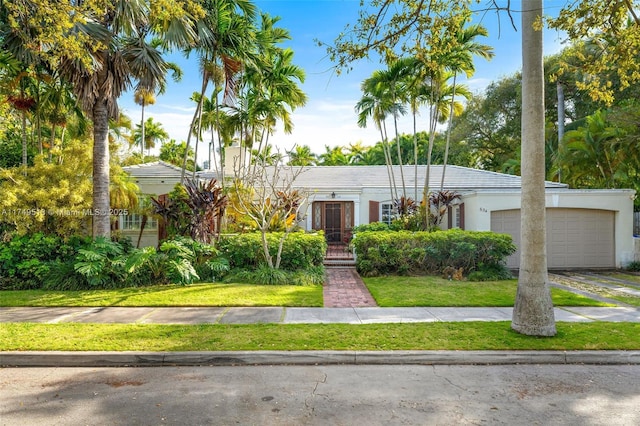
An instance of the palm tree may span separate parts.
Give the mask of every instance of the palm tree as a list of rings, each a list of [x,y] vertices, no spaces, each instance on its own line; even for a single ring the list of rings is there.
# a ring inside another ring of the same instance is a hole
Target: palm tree
[[[156,147],[156,142],[160,142],[161,144],[169,139],[169,135],[163,128],[161,123],[154,121],[152,117],[149,117],[143,125],[136,125],[136,129],[133,134],[134,143],[139,144],[144,148],[146,148],[149,156],[150,149]]]
[[[467,78],[472,77],[475,71],[473,63],[472,56],[476,55],[488,60],[494,56],[493,50],[490,46],[481,44],[473,40],[479,36],[489,36],[487,31],[482,25],[473,25],[459,30],[456,35],[457,41],[455,50],[447,55],[448,62],[444,66],[453,72],[453,77],[451,103],[447,128],[447,133],[440,189],[441,193],[443,190],[450,143],[450,139],[455,108],[456,86],[456,80],[458,73],[464,72]],[[459,93],[469,99],[471,95],[468,91],[465,93]]]
[[[361,85],[362,97],[356,104],[355,109],[358,114],[358,126],[363,128],[366,127],[368,119],[371,118],[380,132],[382,145],[389,182],[390,196],[391,200],[397,199],[398,195],[393,168],[393,163],[391,158],[385,121],[388,114],[393,108],[389,103],[389,99],[385,95],[385,90],[376,83],[378,79],[376,75],[380,71],[376,71],[371,77],[363,81]]]
[[[544,81],[542,31],[536,28],[537,21],[543,13],[543,0],[530,0],[522,14],[522,137],[521,152],[522,165],[521,252],[519,276],[511,328],[520,334],[542,336],[552,336],[556,334],[554,312],[548,282],[546,247],[545,190],[545,157],[544,148],[545,138]]]
[[[607,120],[607,114],[601,111],[597,111],[586,118],[586,125],[566,133],[562,146],[558,153],[557,162],[566,182],[574,187],[611,188],[615,186],[614,180],[619,168],[620,163],[624,163],[633,157],[626,153],[617,142],[622,133],[620,129],[611,125]],[[623,153],[622,158],[617,155]]]
[[[141,119],[139,127],[141,130],[141,135],[138,140],[140,141],[140,149],[141,157],[144,157],[144,151],[146,139],[145,136],[145,108],[147,105],[151,105],[155,104],[156,99],[154,93],[143,88],[137,89],[134,94],[134,99],[135,103],[141,106]]]
[[[105,2],[99,10],[93,10],[84,2],[61,3],[58,8],[72,8],[69,18],[73,25],[65,35],[79,46],[84,43],[84,49],[67,49],[53,45],[51,49],[27,50],[25,46],[40,46],[45,40],[33,40],[29,28],[35,28],[31,17],[40,14],[39,3],[24,3],[24,9],[12,17],[19,25],[12,27],[11,41],[5,38],[6,45],[25,58],[46,57],[47,61],[60,60],[59,69],[62,76],[71,82],[78,100],[93,122],[93,237],[110,237],[109,156],[109,119],[118,117],[117,98],[131,86],[132,80],[137,82],[136,89],[154,90],[165,81],[168,68],[161,51],[151,45],[149,41],[154,35],[162,36],[165,47],[179,47],[193,43],[195,36],[190,26],[190,15],[176,3],[171,11],[158,17],[146,0],[132,1]],[[23,10],[30,7],[34,10]]]
[[[399,115],[404,115],[406,112],[405,104],[408,100],[407,79],[413,72],[415,68],[415,59],[411,58],[401,58],[390,64],[386,70],[374,72],[367,85],[376,86],[376,91],[380,97],[387,98],[388,113],[392,114],[394,126],[394,140],[396,141],[397,153],[397,157],[401,179],[402,189],[402,197],[406,197],[406,189],[403,166],[403,160],[399,142],[399,136],[397,123]]]
[[[252,22],[256,15],[256,7],[250,0],[200,0],[200,6],[204,9],[205,15],[194,23],[194,30],[198,37],[198,42],[187,51],[187,56],[194,51],[198,54],[202,78],[199,101],[194,114],[186,141],[187,147],[183,161],[183,169],[181,179],[184,183],[185,172],[191,137],[201,119],[202,107],[209,82],[216,80],[216,74],[220,74],[224,82],[223,101],[230,103],[236,95],[237,77],[243,65],[250,61],[250,54],[255,42],[255,29]],[[215,101],[218,106],[218,90],[215,90]]]
[[[319,164],[325,166],[340,166],[349,164],[349,160],[347,156],[344,152],[343,147],[339,146],[331,147],[325,144],[325,152],[319,155],[318,158]]]
[[[288,165],[293,166],[310,166],[315,165],[317,160],[316,155],[312,152],[310,147],[306,145],[296,145],[292,150],[287,153],[289,157]]]
[[[290,113],[297,108],[305,105],[308,98],[298,85],[306,80],[304,71],[293,63],[293,51],[288,48],[282,49],[278,44],[291,38],[287,30],[275,26],[280,18],[274,18],[266,14],[262,14],[260,27],[255,38],[261,41],[258,45],[258,50],[253,62],[246,67],[242,82],[244,90],[243,95],[248,120],[247,127],[252,146],[258,141],[258,152],[268,145],[270,136],[274,131],[278,120],[282,122],[285,133],[291,133],[293,126]],[[255,174],[255,165],[252,172]]]

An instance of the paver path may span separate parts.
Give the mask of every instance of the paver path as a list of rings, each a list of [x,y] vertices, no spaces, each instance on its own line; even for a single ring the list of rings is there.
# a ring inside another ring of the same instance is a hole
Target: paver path
[[[329,307],[333,308],[340,307],[373,307],[377,306],[376,302],[364,284],[355,268],[351,267],[330,267],[326,269],[327,278],[325,283],[323,292],[324,300],[324,307]]]

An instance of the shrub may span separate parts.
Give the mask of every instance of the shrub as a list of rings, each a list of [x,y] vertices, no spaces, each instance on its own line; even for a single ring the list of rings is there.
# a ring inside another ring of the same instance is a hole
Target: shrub
[[[288,271],[305,270],[322,264],[326,253],[326,242],[322,233],[312,233],[296,232],[288,235],[284,243],[280,268]],[[262,249],[261,234],[256,232],[236,235],[223,235],[218,244],[219,249],[223,256],[228,259],[232,269],[240,268],[249,269],[255,269],[266,263]],[[267,240],[272,254],[276,253],[278,242],[283,233],[276,232],[267,234]]]
[[[466,274],[482,268],[500,268],[504,263],[504,259],[516,250],[509,235],[490,232],[456,230],[432,232],[359,232],[352,242],[356,250],[358,271],[364,275],[421,273],[442,274],[446,268],[462,269]]]
[[[640,272],[640,261],[634,261],[629,264],[626,269],[629,271],[636,272]]]
[[[74,264],[74,270],[86,279],[91,288],[113,288],[122,287],[125,280],[125,259],[123,258],[124,250],[122,246],[117,242],[113,242],[103,237],[98,237],[93,241],[89,247],[79,249]]]
[[[38,233],[31,235],[15,235],[7,242],[0,246],[0,288],[27,289],[39,288],[45,278],[57,264],[71,261],[75,256],[80,248],[85,247],[89,244],[90,239],[85,237],[72,237],[65,241],[61,237]]]
[[[503,265],[491,265],[489,266],[481,265],[478,269],[470,273],[467,277],[469,281],[494,281],[514,279],[513,275],[510,270]]]

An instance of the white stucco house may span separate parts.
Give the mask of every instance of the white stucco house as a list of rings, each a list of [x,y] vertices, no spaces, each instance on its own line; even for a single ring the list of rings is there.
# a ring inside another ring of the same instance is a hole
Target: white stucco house
[[[550,269],[581,268],[621,268],[634,260],[633,215],[634,190],[574,190],[561,183],[546,182],[548,265]],[[391,220],[392,203],[386,166],[313,166],[305,168],[295,180],[295,187],[308,192],[309,199],[302,225],[306,230],[324,230],[329,242],[342,242],[355,225]],[[457,227],[468,230],[491,231],[510,234],[518,247],[520,242],[521,178],[516,176],[449,165],[446,169],[443,189],[459,192],[462,200],[450,210],[442,225],[443,229]],[[180,179],[180,169],[162,162],[124,167],[144,193],[157,195],[169,192]],[[415,181],[418,185],[418,198],[420,200],[427,166],[418,166],[417,176],[413,166],[404,166],[403,171],[407,197],[415,198]],[[444,167],[435,164],[430,171],[430,189],[439,190]],[[157,235],[157,224],[155,229],[146,230],[144,240],[147,245],[152,244]],[[519,251],[508,259],[508,267],[519,267]],[[197,173],[199,178],[208,179],[217,177],[212,170]],[[400,167],[396,165],[393,169],[397,185],[401,186]],[[122,232],[134,233],[134,229],[126,230],[122,227]]]

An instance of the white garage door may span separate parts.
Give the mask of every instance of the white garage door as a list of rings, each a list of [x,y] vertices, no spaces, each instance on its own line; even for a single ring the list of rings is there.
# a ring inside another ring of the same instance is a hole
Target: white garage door
[[[611,211],[584,209],[547,209],[547,257],[548,267],[557,269],[570,268],[615,268],[615,231],[614,227],[615,213]],[[495,232],[510,234],[516,246],[520,247],[520,210],[507,210],[491,212],[491,230]],[[507,266],[511,268],[519,268],[520,254],[519,250],[507,259]]]

